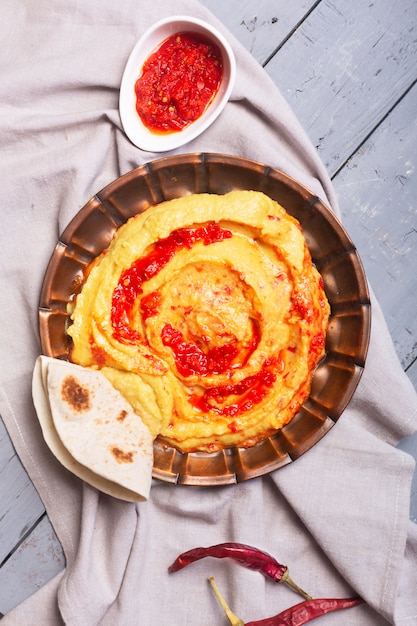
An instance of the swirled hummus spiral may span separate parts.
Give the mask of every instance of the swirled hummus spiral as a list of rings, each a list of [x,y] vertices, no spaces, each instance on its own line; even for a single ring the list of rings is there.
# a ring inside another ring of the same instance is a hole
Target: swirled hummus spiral
[[[68,333],[73,339],[70,360],[83,366],[100,369],[132,405],[155,437],[183,452],[200,450],[209,452],[232,446],[252,446],[275,432],[291,420],[309,394],[313,371],[324,353],[329,307],[320,275],[313,264],[299,223],[276,202],[260,192],[233,191],[224,195],[196,194],[164,202],[132,218],[117,231],[108,249],[92,263],[81,292],[76,299]]]

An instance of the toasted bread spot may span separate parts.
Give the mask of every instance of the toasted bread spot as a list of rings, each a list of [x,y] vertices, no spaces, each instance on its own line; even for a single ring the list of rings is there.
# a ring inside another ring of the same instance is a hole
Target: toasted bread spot
[[[115,446],[111,448],[111,452],[115,459],[118,463],[131,463],[133,462],[134,452],[126,452]]]
[[[129,413],[125,410],[121,410],[117,418],[116,417],[117,421],[122,422],[124,421],[128,414]]]
[[[90,395],[88,388],[82,386],[74,376],[70,375],[63,380],[61,391],[62,399],[75,411],[80,413],[87,411],[91,408]]]

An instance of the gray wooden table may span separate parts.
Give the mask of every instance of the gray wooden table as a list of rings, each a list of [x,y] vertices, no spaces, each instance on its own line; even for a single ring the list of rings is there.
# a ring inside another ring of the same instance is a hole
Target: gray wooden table
[[[344,223],[360,252],[369,281],[381,304],[403,368],[417,388],[417,98],[417,5],[414,0],[363,2],[359,0],[267,0],[203,0],[204,4],[218,17],[264,67],[285,96],[305,128],[332,177],[342,211]],[[3,425],[0,420],[0,612],[5,613],[44,584],[64,567],[62,551],[39,498],[14,451]],[[417,522],[417,480],[414,480],[410,512],[411,520]],[[402,443],[401,447],[417,457],[417,433]]]

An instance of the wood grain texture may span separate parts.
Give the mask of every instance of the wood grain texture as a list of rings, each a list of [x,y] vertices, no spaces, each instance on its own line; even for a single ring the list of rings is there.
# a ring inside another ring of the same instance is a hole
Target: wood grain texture
[[[307,14],[318,4],[317,0],[293,0],[289,2],[285,0],[260,0],[256,3],[251,0],[233,1],[203,0],[202,4],[212,11],[238,40],[246,47],[260,64],[264,64],[269,58],[283,43],[304,19]]]
[[[416,360],[407,368],[406,372],[414,386],[417,390],[417,360]]]
[[[5,614],[26,598],[31,595],[63,569],[65,562],[58,540],[46,517],[44,517],[30,536],[23,541],[13,555],[0,570],[0,611]]]
[[[417,357],[417,154],[417,84],[385,119],[373,134],[361,147],[333,180],[341,209],[344,223],[355,242],[363,262],[367,276],[381,305],[403,368],[408,370]]]
[[[417,78],[417,45],[416,28],[417,6],[414,0],[404,0],[400,4],[385,0],[364,3],[341,0],[334,2],[323,0],[267,65],[266,70],[285,96],[312,140],[330,173],[334,174],[357,149]]]
[[[44,512],[43,505],[14,450],[2,421],[0,421],[0,551],[0,565],[8,555],[37,522],[39,518]]]

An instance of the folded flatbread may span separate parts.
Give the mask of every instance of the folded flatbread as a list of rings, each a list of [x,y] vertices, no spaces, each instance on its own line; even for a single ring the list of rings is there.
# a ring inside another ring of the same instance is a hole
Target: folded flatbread
[[[78,477],[105,493],[126,501],[142,501],[149,497],[152,477],[153,457],[153,440],[149,430],[123,397],[100,372],[41,355],[35,365],[32,389],[34,404],[46,443],[60,463]]]

